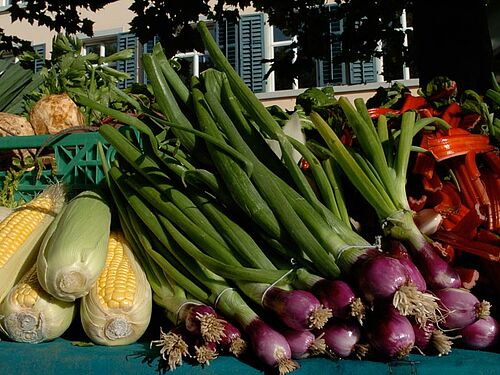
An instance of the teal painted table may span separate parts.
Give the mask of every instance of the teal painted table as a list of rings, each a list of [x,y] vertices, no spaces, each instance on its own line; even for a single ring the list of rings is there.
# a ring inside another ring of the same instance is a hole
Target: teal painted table
[[[59,338],[52,342],[33,345],[1,341],[0,346],[0,375],[61,375],[70,374],[74,375],[87,374],[125,375],[130,374],[139,375],[168,373],[165,369],[161,369],[157,349],[150,350],[147,342],[119,347],[92,346],[82,347],[72,345],[71,340]],[[467,375],[487,375],[500,374],[500,353],[456,349],[447,357],[426,357],[419,355],[411,355],[408,361],[401,361],[390,363],[350,360],[341,360],[337,361],[321,358],[314,358],[299,361],[301,368],[292,374],[331,374],[366,375],[381,374],[434,375],[438,374]],[[263,370],[248,362],[244,362],[228,356],[222,356],[211,362],[209,366],[197,366],[185,364],[172,373],[176,375],[201,374],[205,375],[218,374],[261,374]]]

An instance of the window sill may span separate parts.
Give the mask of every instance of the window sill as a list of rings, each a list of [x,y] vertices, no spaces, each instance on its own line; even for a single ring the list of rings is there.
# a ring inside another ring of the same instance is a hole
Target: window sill
[[[336,94],[348,93],[365,92],[375,91],[378,87],[390,87],[393,82],[374,82],[370,83],[353,85],[347,85],[333,86],[334,90]],[[280,91],[256,93],[256,95],[260,100],[273,99],[289,98],[298,96],[306,90],[306,88],[302,88],[300,89],[280,90]],[[399,82],[410,88],[414,87],[418,87],[419,83],[419,79],[411,79],[407,80],[396,80]]]

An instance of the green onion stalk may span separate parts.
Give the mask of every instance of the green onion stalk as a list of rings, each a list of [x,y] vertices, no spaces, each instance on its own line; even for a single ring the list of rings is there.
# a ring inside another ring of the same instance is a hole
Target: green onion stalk
[[[266,365],[277,367],[281,375],[297,368],[297,364],[291,359],[290,349],[284,337],[267,325],[248,305],[236,290],[227,283],[225,279],[212,272],[199,263],[196,259],[190,257],[183,251],[194,246],[166,217],[157,217],[135,192],[120,181],[121,177],[118,169],[111,168],[110,175],[116,183],[129,206],[128,211],[137,213],[137,220],[131,221],[135,233],[145,233],[144,226],[149,229],[161,246],[165,248],[166,252],[183,264],[179,267],[172,267],[165,253],[155,255],[154,259],[169,276],[195,298],[214,306],[227,318],[239,323],[249,337],[256,354]],[[216,342],[224,339],[225,335],[224,331],[219,331],[219,335],[209,338]],[[192,278],[202,285],[203,289],[193,286]],[[146,235],[142,237],[143,244],[152,237]],[[175,271],[180,267],[184,267],[186,274]],[[147,256],[153,256],[153,251],[149,248]],[[217,324],[213,320],[210,325]],[[220,263],[214,262],[221,267]]]
[[[335,133],[319,115],[313,111],[310,115],[311,119],[329,148],[333,156],[351,182],[374,209],[377,214],[385,233],[396,239],[404,241],[410,244],[413,250],[412,254],[430,289],[439,289],[447,287],[459,287],[460,279],[451,266],[439,257],[433,247],[432,243],[420,232],[413,219],[413,212],[410,210],[406,194],[406,177],[413,137],[420,129],[437,119],[426,119],[415,121],[415,112],[405,112],[402,117],[401,128],[396,135],[394,147],[386,156],[387,148],[384,150],[382,142],[386,133],[383,120],[378,122],[381,127],[378,132],[373,125],[363,101],[359,99],[355,100],[356,109],[347,99],[342,97],[338,101],[348,119],[360,146],[360,151],[348,150],[342,143]],[[435,303],[430,298],[426,298],[430,313],[437,310]]]
[[[173,258],[165,259],[165,253],[161,254],[154,250],[162,247],[157,244],[153,245],[148,234],[135,213],[127,209],[128,203],[120,193],[116,183],[110,176],[117,178],[116,166],[110,169],[105,165],[105,172],[110,190],[117,210],[121,226],[128,241],[131,245],[145,272],[153,291],[153,296],[155,303],[165,309],[167,319],[176,327],[166,333],[160,328],[160,339],[151,343],[161,347],[160,354],[171,370],[182,364],[182,358],[191,356],[188,349],[188,342],[192,341],[193,337],[201,336],[202,340],[221,340],[221,332],[232,331],[223,340],[227,347],[229,352],[237,356],[245,350],[246,344],[238,330],[230,323],[220,318],[211,307],[199,300],[208,301],[209,295],[203,287],[186,277],[187,270]],[[178,281],[198,299],[188,298],[185,289],[173,279]],[[184,326],[178,327],[179,322],[184,322]],[[210,354],[209,350],[201,353]],[[203,359],[197,355],[197,359]]]

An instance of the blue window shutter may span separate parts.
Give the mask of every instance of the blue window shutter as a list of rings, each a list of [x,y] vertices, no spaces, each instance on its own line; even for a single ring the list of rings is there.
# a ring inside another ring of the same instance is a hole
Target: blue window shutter
[[[325,60],[318,60],[317,75],[318,86],[337,85],[347,84],[346,67],[344,63],[333,62],[334,57],[340,55],[342,49],[342,45],[339,38],[343,30],[343,20],[332,20],[329,24],[329,31],[333,38],[330,44],[330,49],[328,58]],[[328,6],[329,12],[334,12],[337,6],[336,3]]]
[[[257,14],[242,15],[239,24],[239,57],[240,63],[239,72],[241,77],[247,85],[251,88],[253,92],[260,92],[264,91],[264,65],[262,61],[264,57],[264,21],[263,14],[255,13]]]
[[[376,82],[376,70],[375,59],[371,58],[370,60],[366,61],[359,61],[349,64],[350,76],[350,84],[361,84],[371,82]]]
[[[154,45],[155,45],[159,42],[159,38],[158,36],[154,36],[153,39],[150,40],[143,44],[143,53],[152,53]],[[149,81],[145,72],[143,71],[143,82],[147,84]]]
[[[237,72],[239,71],[239,64],[238,41],[239,30],[238,23],[228,20],[223,20],[215,23],[213,30],[213,34],[218,45],[230,63]]]
[[[319,61],[317,70],[319,74],[318,84],[319,86],[347,84],[345,64],[343,63],[334,62],[334,58],[340,54],[342,46],[340,40],[335,40],[330,43],[329,59]],[[332,21],[330,24],[330,34],[337,36],[341,35],[342,25],[342,21]]]
[[[38,58],[34,60],[34,72],[36,73],[40,71],[43,67],[45,64],[45,59],[46,45],[44,44],[39,44],[37,45],[33,45],[33,47],[34,51],[42,58]]]
[[[150,40],[143,44],[143,53],[152,53],[154,45],[159,42],[159,38],[158,36],[154,36],[153,39]]]
[[[358,61],[350,63],[349,64],[350,84],[362,84],[370,82],[376,82],[376,64],[375,59],[373,57],[365,61]],[[356,23],[354,27],[359,27]]]
[[[117,35],[117,39],[118,51],[120,51],[129,48],[134,51],[133,55],[131,58],[124,61],[117,61],[117,69],[124,72],[129,73],[130,77],[129,79],[119,82],[118,85],[119,88],[123,88],[127,87],[131,85],[135,82],[137,82],[137,74],[136,72],[138,56],[137,55],[137,39],[135,34],[129,33],[122,33]]]

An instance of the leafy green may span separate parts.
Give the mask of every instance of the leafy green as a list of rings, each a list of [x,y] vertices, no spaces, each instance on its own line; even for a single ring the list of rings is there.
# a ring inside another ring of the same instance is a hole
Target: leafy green
[[[337,102],[334,96],[334,92],[333,87],[329,86],[321,89],[313,87],[314,88],[309,88],[299,95],[297,97],[296,101],[296,105],[299,106],[308,114],[313,110],[317,111],[318,109],[335,105]]]
[[[0,65],[0,112],[5,112],[14,107],[20,98],[27,92],[31,91],[35,87],[32,87],[33,83],[36,82],[37,77],[34,75],[33,71],[23,68],[21,64],[4,61]],[[9,110],[10,113],[19,113],[19,111],[13,112]]]
[[[425,97],[432,103],[434,107],[439,109],[448,105],[455,101],[456,101],[457,91],[457,86],[456,82],[452,80],[447,77],[441,76],[437,76],[430,81],[423,89],[419,90],[419,94]]]
[[[405,94],[409,94],[410,90],[401,82],[395,82],[389,87],[379,87],[376,91],[375,95],[367,100],[366,104],[368,108],[376,108],[380,107],[387,108],[392,108],[397,109],[401,107],[404,101]]]
[[[79,95],[84,95],[106,106],[124,111],[130,108],[131,104],[125,100],[117,84],[122,81],[131,77],[127,74],[112,67],[116,62],[126,60],[132,57],[133,49],[125,49],[103,58],[94,53],[82,54],[83,48],[83,42],[75,36],[71,36],[61,33],[52,38],[52,59],[47,61],[40,73],[42,82],[38,89],[25,97],[25,111],[28,112],[35,103],[44,95],[66,93],[74,99]],[[102,115],[84,106],[79,107],[85,115],[88,124],[102,121]],[[23,55],[24,59],[37,58],[32,54]]]

